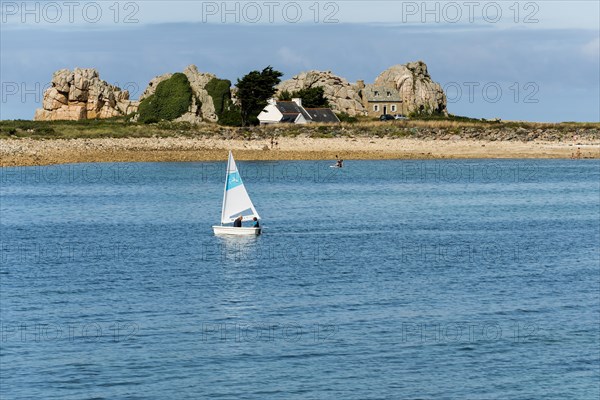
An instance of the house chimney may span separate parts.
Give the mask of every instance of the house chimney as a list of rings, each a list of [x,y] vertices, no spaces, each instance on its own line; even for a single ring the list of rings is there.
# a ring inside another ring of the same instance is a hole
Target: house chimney
[[[296,103],[298,106],[302,107],[302,99],[300,98],[292,98],[292,101]]]

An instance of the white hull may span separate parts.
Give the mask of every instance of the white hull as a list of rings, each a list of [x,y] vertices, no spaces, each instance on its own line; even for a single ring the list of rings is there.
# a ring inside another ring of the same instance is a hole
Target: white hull
[[[246,236],[255,236],[261,234],[261,228],[247,227],[242,227],[222,226],[218,225],[213,227],[214,233],[216,235],[225,235]]]

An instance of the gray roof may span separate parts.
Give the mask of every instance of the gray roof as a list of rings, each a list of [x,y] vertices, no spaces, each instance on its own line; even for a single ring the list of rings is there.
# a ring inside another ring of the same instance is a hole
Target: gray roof
[[[299,105],[292,101],[277,101],[276,106],[279,111],[284,114],[289,114],[294,113],[296,114],[301,113],[308,122],[311,118],[306,112],[303,107],[297,106]]]
[[[306,108],[306,110],[310,116],[310,118],[313,122],[328,123],[339,123],[340,121],[334,112],[329,108]]]
[[[396,88],[387,86],[381,86],[367,85],[362,89],[363,95],[367,97],[367,101],[372,102],[382,101],[383,102],[403,102],[399,92]]]
[[[296,119],[300,113],[283,113],[283,117],[281,118],[280,122],[287,123],[294,123]]]

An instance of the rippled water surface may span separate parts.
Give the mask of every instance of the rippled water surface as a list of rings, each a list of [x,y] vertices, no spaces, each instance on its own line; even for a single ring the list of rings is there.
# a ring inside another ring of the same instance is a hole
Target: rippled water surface
[[[330,169],[327,162],[239,162],[241,174],[263,219],[264,235],[250,239],[213,237],[211,227],[220,217],[225,163],[87,164],[1,169],[1,310],[1,399],[165,399],[233,398],[382,399],[597,399],[600,391],[599,333],[600,309],[600,165],[598,161],[548,160],[466,160],[462,161],[349,161],[343,170]]]

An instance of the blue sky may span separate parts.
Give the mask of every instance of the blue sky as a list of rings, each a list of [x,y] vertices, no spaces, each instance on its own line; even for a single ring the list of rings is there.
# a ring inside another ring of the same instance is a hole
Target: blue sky
[[[308,69],[329,70],[351,81],[362,79],[369,82],[389,66],[417,60],[425,61],[434,80],[446,88],[449,100],[448,109],[453,114],[477,117],[541,121],[600,121],[599,5],[597,1],[564,2],[552,1],[524,2],[443,2],[359,1],[317,2],[313,1],[227,2],[175,1],[28,2],[24,9],[22,3],[1,0],[0,77],[2,82],[1,119],[31,119],[41,100],[41,92],[51,79],[52,72],[60,68],[93,67],[98,69],[102,79],[130,90],[136,99],[152,77],[167,72],[181,71],[186,65],[196,64],[199,69],[234,81],[249,71],[271,65],[289,77]]]

